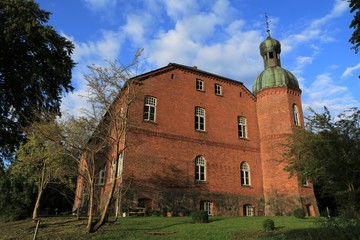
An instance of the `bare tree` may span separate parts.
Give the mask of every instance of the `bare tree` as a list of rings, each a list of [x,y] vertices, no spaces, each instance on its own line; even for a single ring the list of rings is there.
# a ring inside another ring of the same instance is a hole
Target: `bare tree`
[[[131,78],[137,69],[142,50],[137,51],[133,60],[129,65],[120,65],[116,62],[108,62],[109,67],[101,67],[93,65],[89,66],[90,74],[85,75],[85,79],[89,88],[89,92],[87,99],[91,106],[90,110],[85,111],[87,117],[82,120],[88,132],[91,132],[91,136],[87,144],[83,145],[80,161],[80,175],[78,180],[85,186],[89,194],[88,219],[87,228],[89,232],[95,232],[104,224],[110,206],[113,201],[117,186],[121,185],[122,177],[121,165],[118,163],[126,146],[125,143],[125,133],[128,126],[128,120],[129,108],[135,98],[135,80]],[[100,213],[99,217],[93,224],[94,203],[96,192],[95,185],[100,182],[104,185],[105,191],[102,191],[102,195],[99,199],[100,203],[99,207]],[[122,196],[117,193],[117,197]],[[104,176],[108,177],[105,181]]]

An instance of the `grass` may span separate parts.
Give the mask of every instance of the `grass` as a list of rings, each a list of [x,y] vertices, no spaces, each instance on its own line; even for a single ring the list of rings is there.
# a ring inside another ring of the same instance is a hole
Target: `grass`
[[[37,239],[49,239],[53,240],[60,239],[122,239],[126,240],[153,239],[194,239],[198,240],[207,239],[221,240],[248,239],[338,239],[336,238],[311,238],[311,234],[319,235],[320,230],[318,226],[314,225],[315,218],[300,219],[291,216],[281,217],[210,217],[208,223],[202,224],[197,224],[193,223],[191,217],[132,217],[120,218],[116,223],[108,223],[101,228],[98,232],[90,234],[85,232],[86,220],[77,221],[74,217],[62,217],[42,218]],[[31,220],[18,221],[5,223],[0,223],[0,239],[32,239],[35,231],[36,224]],[[262,229],[262,222],[268,218],[274,220],[276,229],[274,231],[266,232]],[[360,238],[346,238],[349,239],[360,239]]]

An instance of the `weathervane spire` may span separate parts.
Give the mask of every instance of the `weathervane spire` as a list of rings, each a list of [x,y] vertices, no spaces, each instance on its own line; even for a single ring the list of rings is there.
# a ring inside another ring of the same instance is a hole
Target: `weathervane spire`
[[[270,37],[270,28],[269,30],[270,21],[269,21],[267,13],[265,12],[266,23],[266,27],[267,31],[266,29],[268,37]]]

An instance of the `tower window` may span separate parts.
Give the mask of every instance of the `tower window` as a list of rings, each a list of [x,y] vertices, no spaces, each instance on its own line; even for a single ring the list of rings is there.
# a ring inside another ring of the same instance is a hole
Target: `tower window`
[[[196,90],[200,91],[204,91],[204,82],[200,79],[196,79]]]
[[[195,181],[201,182],[205,182],[206,180],[206,162],[203,156],[197,156],[195,160]]]
[[[222,89],[221,85],[217,84],[215,84],[215,95],[222,95]]]
[[[294,103],[293,107],[293,111],[294,123],[296,126],[300,126],[299,115],[298,109],[296,105]]]
[[[156,98],[150,96],[146,96],[144,102],[144,108],[143,119],[146,121],[155,122],[156,118]]]
[[[274,53],[273,52],[269,52],[269,58],[272,59],[274,58]]]
[[[201,131],[205,131],[205,109],[200,107],[196,107],[195,110],[195,130]]]
[[[247,131],[246,118],[244,117],[238,117],[238,137],[241,138],[247,138]]]

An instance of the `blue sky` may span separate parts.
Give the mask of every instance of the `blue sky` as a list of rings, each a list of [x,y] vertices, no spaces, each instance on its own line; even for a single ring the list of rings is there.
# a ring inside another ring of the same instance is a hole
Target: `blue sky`
[[[358,77],[360,73],[360,55],[354,53],[348,40],[352,33],[349,25],[353,17],[350,13],[347,1],[339,0],[325,0],[321,1],[307,0],[298,1],[280,0],[111,0],[37,0],[41,8],[53,13],[49,22],[59,33],[69,38],[76,45],[73,58],[77,65],[73,72],[73,84],[76,90],[63,98],[62,111],[78,115],[80,108],[86,105],[85,100],[79,96],[86,94],[86,86],[82,76],[88,72],[86,66],[91,64],[105,65],[105,60],[117,60],[124,64],[129,63],[138,48],[144,48],[142,70],[148,71],[165,66],[171,62],[192,66],[196,66],[200,69],[243,82],[249,90],[256,77],[263,69],[263,63],[259,53],[259,45],[266,37],[265,11],[269,17],[271,36],[282,43],[281,66],[295,74],[300,84],[304,109],[311,107],[320,112],[325,105],[335,115],[351,107],[359,107],[360,99],[360,82]]]

